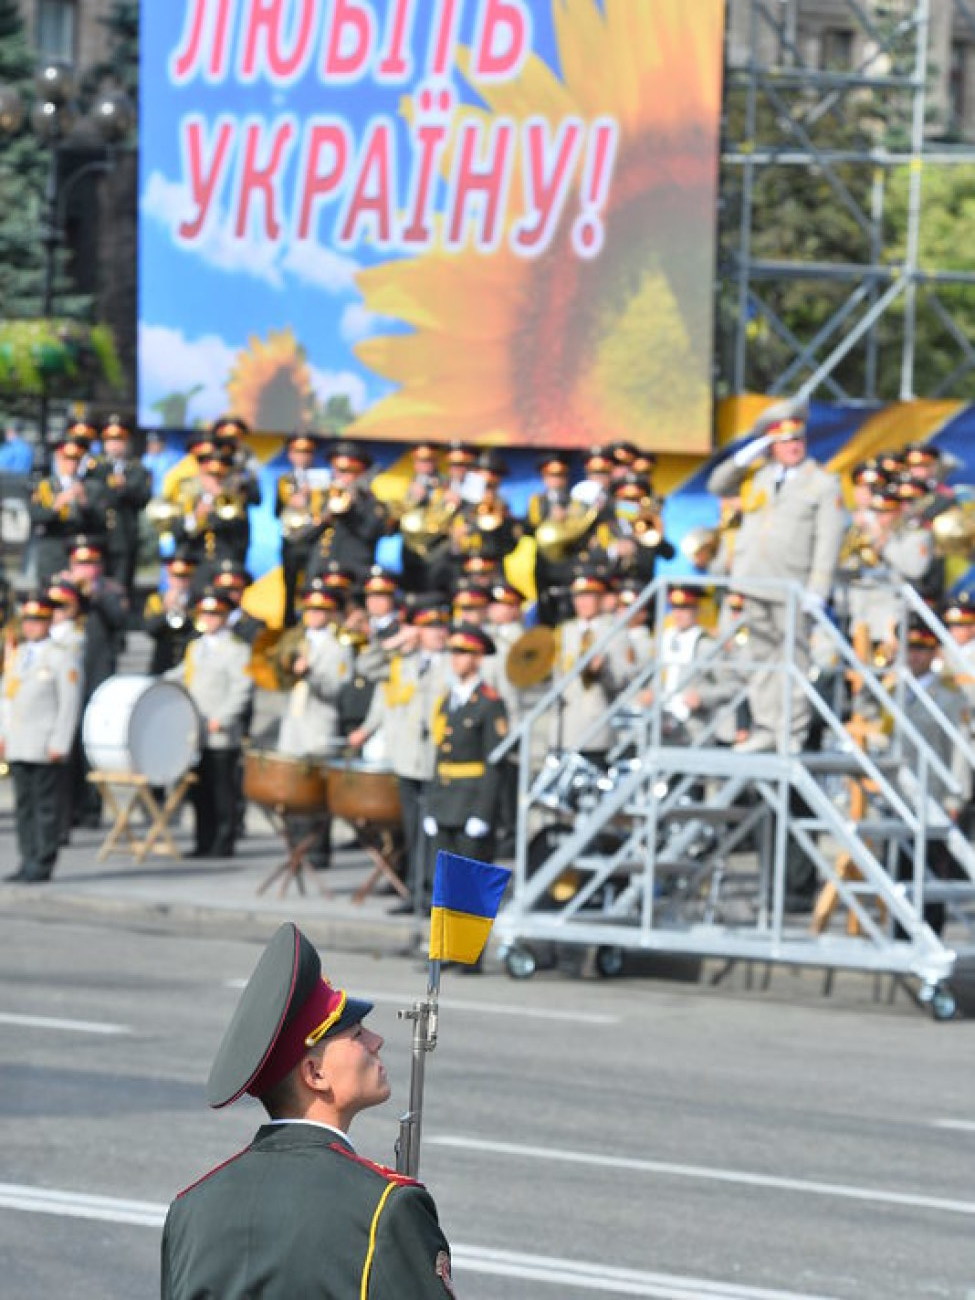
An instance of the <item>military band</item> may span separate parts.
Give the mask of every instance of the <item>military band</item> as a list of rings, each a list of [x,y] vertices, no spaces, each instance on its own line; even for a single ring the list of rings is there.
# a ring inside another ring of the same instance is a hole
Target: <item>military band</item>
[[[421,896],[428,881],[430,837],[422,832],[424,816],[437,826],[435,840],[482,851],[513,851],[516,778],[514,753],[497,770],[480,754],[492,799],[488,836],[479,846],[458,822],[443,789],[438,772],[467,761],[436,751],[443,716],[433,706],[454,680],[441,642],[458,626],[498,650],[477,656],[478,701],[495,701],[509,729],[560,675],[570,678],[544,742],[603,765],[617,737],[599,722],[622,690],[654,662],[673,734],[698,737],[728,696],[709,675],[681,690],[680,675],[713,645],[714,603],[698,586],[669,583],[669,600],[640,609],[603,651],[590,653],[618,614],[654,579],[657,563],[676,554],[665,528],[665,501],[654,491],[654,457],[625,442],[590,447],[578,460],[559,450],[537,459],[540,486],[520,519],[508,502],[507,465],[498,450],[420,441],[412,446],[402,488],[376,495],[372,454],[347,437],[332,442],[300,430],[287,439],[273,506],[280,532],[284,601],[264,622],[247,609],[249,514],[261,493],[244,423],[224,417],[189,439],[189,451],[145,509],[160,535],[162,583],[145,602],[142,624],[153,643],[148,672],[198,675],[201,644],[225,646],[211,631],[201,639],[203,590],[220,603],[220,629],[234,649],[225,669],[238,674],[239,715],[206,744],[202,800],[214,800],[216,767],[237,763],[236,832],[227,833],[223,806],[218,834],[197,836],[198,852],[231,852],[240,829],[240,748],[247,735],[258,660],[282,689],[280,729],[271,742],[281,754],[323,762],[339,742],[368,746],[399,782],[412,893]],[[786,576],[803,582],[810,609],[828,600],[846,632],[865,625],[873,655],[893,644],[901,581],[932,599],[951,583],[951,526],[972,546],[956,494],[946,483],[953,462],[929,446],[914,443],[853,467],[846,487],[851,513],[844,508],[840,481],[806,454],[804,407],[789,403],[762,416],[747,445],[717,465],[708,483],[722,510],[722,521],[695,554],[695,575],[730,574],[734,587],[717,618],[719,636],[735,600],[742,604],[734,643],[770,665],[764,684],[751,673],[748,704],[733,727],[717,727],[718,742],[767,749],[782,719],[782,694],[777,669],[785,638],[782,607],[757,589],[761,580]],[[52,639],[80,659],[82,701],[115,669],[129,614],[125,601],[149,479],[135,455],[133,427],[121,416],[100,423],[75,422],[56,446],[51,473],[37,480],[31,507],[34,557],[55,604]],[[552,630],[541,657],[551,659],[541,679],[523,680],[531,638],[539,623]],[[98,564],[95,575],[68,558],[81,527]],[[397,535],[402,559],[396,571],[376,565],[379,543]],[[803,743],[809,713],[798,695],[792,706],[795,745]],[[535,543],[527,562],[512,555],[526,535]],[[809,671],[802,620],[797,665]],[[535,588],[524,592],[508,580],[509,569]],[[741,687],[729,647],[727,679]],[[89,794],[80,766],[76,798]],[[651,626],[657,608],[665,615],[663,628]]]

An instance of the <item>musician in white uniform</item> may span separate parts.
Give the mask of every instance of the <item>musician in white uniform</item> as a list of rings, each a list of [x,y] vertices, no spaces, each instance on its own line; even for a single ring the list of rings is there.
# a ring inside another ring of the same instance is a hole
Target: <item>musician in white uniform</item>
[[[20,609],[23,641],[5,657],[2,691],[0,754],[9,762],[14,788],[19,867],[7,880],[30,884],[50,881],[60,846],[64,765],[80,718],[81,688],[78,655],[50,638],[53,604],[44,594],[26,597]]]
[[[196,816],[194,857],[233,857],[238,827],[238,787],[235,773],[240,762],[244,720],[251,701],[253,682],[249,674],[250,648],[226,627],[231,604],[225,594],[214,588],[205,588],[196,604],[195,615],[201,628],[201,636],[189,644],[183,661],[165,675],[169,679],[181,682],[190,693],[203,720],[203,748],[192,795]]]
[[[608,725],[589,730],[605,713],[626,680],[626,669],[621,641],[617,636],[605,652],[592,659],[586,669],[566,683],[560,704],[554,711],[553,731],[549,741],[557,748],[577,751],[594,761],[601,761],[615,739]],[[608,579],[590,568],[578,572],[569,587],[574,616],[558,627],[555,675],[560,676],[570,673],[576,664],[600,639],[613,620],[600,612],[601,601],[608,588]]]
[[[290,663],[290,672],[297,679],[290,690],[279,734],[278,751],[290,757],[326,757],[338,732],[338,694],[351,678],[354,663],[354,649],[338,637],[334,619],[340,608],[339,597],[324,587],[320,579],[307,584],[300,598],[302,633]]]

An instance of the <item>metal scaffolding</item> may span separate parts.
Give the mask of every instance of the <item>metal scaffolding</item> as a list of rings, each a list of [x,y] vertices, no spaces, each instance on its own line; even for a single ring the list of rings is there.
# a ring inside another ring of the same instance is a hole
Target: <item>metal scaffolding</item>
[[[975,348],[956,317],[958,289],[975,305],[975,272],[920,265],[924,219],[923,179],[933,168],[975,163],[975,148],[932,140],[929,50],[932,0],[897,0],[881,5],[865,0],[835,0],[832,6],[864,52],[853,67],[840,71],[814,66],[801,37],[801,23],[816,6],[808,0],[731,0],[740,25],[747,11],[746,61],[727,60],[719,248],[719,374],[728,391],[804,392],[843,402],[871,402],[887,398],[971,396]],[[773,256],[774,220],[762,198],[776,182],[799,184],[800,172],[822,189],[827,200],[812,210],[805,246],[827,243],[838,220],[852,224],[858,256],[840,260],[813,260],[792,246]],[[922,316],[935,326],[958,363],[926,392],[916,392],[916,335]],[[802,337],[776,304],[788,285],[814,288],[830,304]],[[906,177],[906,217],[899,246],[893,246],[886,211],[892,176]],[[883,393],[878,386],[880,348],[899,352],[899,391]],[[975,40],[975,3],[957,0],[952,9],[953,24]]]

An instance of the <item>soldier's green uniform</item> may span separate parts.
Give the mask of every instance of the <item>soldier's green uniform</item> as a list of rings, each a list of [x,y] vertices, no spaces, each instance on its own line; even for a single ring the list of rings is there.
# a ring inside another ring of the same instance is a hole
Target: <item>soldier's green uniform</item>
[[[438,702],[433,715],[432,733],[436,748],[434,775],[427,792],[425,822],[435,851],[443,850],[484,861],[492,861],[496,836],[500,790],[500,770],[486,760],[508,731],[507,711],[497,691],[478,677],[453,686]],[[465,624],[456,625],[447,642],[450,653],[496,654],[494,642],[481,629]]]
[[[379,1055],[383,1039],[361,1023],[373,1007],[323,980],[318,953],[294,925],[286,922],[270,941],[245,989],[210,1072],[207,1095],[214,1108],[230,1104],[246,1092],[261,1099],[273,1120],[260,1128],[251,1144],[180,1194],[169,1208],[162,1240],[162,1300],[420,1300],[442,1300],[453,1295],[449,1246],[439,1226],[435,1204],[421,1183],[356,1156],[345,1130],[357,1112],[387,1100],[390,1088]],[[333,1075],[357,1081],[332,1091]]]
[[[333,1129],[306,1123],[263,1124],[248,1148],[176,1198],[168,1216],[163,1243],[162,1300],[241,1299],[258,1295],[264,1300],[421,1300],[451,1295],[437,1269],[448,1264],[449,1252],[432,1199],[421,1184],[357,1157],[347,1139]]]

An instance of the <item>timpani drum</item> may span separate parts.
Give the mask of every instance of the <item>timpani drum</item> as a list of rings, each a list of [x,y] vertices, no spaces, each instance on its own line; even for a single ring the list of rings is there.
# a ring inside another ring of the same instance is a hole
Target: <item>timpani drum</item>
[[[331,813],[351,823],[382,827],[401,826],[402,816],[397,778],[387,765],[363,759],[329,759],[326,768],[327,798]]]
[[[296,758],[265,750],[246,749],[243,758],[243,791],[246,798],[255,803],[283,814],[300,815],[321,815],[328,809],[328,798],[326,774],[321,764],[313,760]]]

